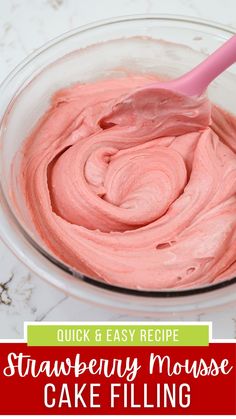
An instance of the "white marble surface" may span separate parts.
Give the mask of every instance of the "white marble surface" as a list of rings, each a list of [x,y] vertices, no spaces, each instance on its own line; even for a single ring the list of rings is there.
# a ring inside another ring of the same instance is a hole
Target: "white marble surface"
[[[81,25],[97,20],[115,16],[140,13],[170,13],[194,16],[213,20],[236,27],[235,0],[139,0],[21,0],[0,0],[0,82],[16,64],[36,48],[61,33]],[[23,320],[58,320],[108,320],[129,319],[121,314],[105,310],[71,298],[46,283],[34,275],[29,273],[28,269],[19,262],[0,241],[0,338],[12,338],[23,337]],[[204,313],[197,317],[193,316],[187,320],[213,320],[213,337],[218,338],[236,338],[236,307],[208,315]]]

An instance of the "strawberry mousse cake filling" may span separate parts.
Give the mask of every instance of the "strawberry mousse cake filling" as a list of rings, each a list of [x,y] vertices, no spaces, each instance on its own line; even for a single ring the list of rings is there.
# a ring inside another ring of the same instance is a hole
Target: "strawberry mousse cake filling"
[[[21,187],[35,227],[48,248],[61,260],[73,268],[84,274],[111,284],[133,289],[148,290],[182,289],[202,286],[231,278],[236,275],[236,118],[208,101],[206,97],[192,98],[162,89],[137,93],[132,103],[127,102],[120,108],[119,103],[138,88],[157,81],[156,77],[148,75],[129,75],[121,78],[109,79],[75,85],[57,92],[52,99],[51,105],[24,143],[21,176]]]

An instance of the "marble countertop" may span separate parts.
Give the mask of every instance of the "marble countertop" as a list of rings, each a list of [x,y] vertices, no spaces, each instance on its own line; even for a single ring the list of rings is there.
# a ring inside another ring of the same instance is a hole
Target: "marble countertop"
[[[77,26],[97,20],[116,16],[143,13],[168,13],[192,16],[218,21],[236,28],[235,0],[224,0],[224,2],[212,0],[167,0],[163,1],[155,0],[85,0],[0,0],[0,81],[8,74],[10,70],[32,51],[54,37]],[[33,274],[0,242],[0,338],[15,338],[23,336],[23,320],[34,321],[54,321],[119,320],[129,320],[124,315],[93,306],[87,303],[75,300],[49,285]],[[210,314],[202,313],[197,316],[188,317],[188,320],[213,320],[213,338],[236,338],[236,308],[230,308]],[[139,320],[137,317],[131,320]]]

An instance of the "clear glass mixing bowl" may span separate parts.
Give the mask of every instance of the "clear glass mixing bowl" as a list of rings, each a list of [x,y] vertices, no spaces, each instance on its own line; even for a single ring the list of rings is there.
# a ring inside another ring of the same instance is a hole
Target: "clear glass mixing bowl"
[[[32,224],[18,184],[19,160],[14,158],[23,141],[36,122],[49,106],[50,98],[56,90],[76,82],[82,82],[116,75],[121,76],[125,70],[163,74],[174,78],[190,69],[232,35],[233,30],[212,23],[190,18],[158,15],[126,17],[105,21],[82,27],[59,37],[31,55],[10,74],[0,87],[0,227],[0,235],[7,245],[26,265],[40,276],[64,291],[82,299],[118,310],[122,313],[132,313],[141,316],[166,316],[171,313],[178,315],[210,310],[236,303],[236,278],[202,288],[179,291],[166,291],[156,292],[134,291],[111,286],[87,277],[67,266],[46,248],[38,236]],[[215,80],[209,88],[209,98],[234,114],[235,97],[232,93],[236,84],[236,65]],[[13,181],[16,202],[12,201],[10,185]]]

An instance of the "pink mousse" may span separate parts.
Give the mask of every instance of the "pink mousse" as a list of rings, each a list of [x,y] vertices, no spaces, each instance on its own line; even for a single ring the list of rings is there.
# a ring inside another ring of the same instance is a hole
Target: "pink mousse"
[[[145,75],[135,75],[117,79],[104,80],[84,85],[77,85],[59,92],[53,97],[52,104],[24,144],[21,183],[29,210],[38,232],[50,250],[66,263],[84,273],[112,284],[134,289],[158,290],[163,289],[196,287],[236,276],[236,118],[210,103],[206,98],[188,98],[162,90],[137,99],[132,107],[127,104],[126,112],[119,112],[119,101],[137,87],[156,81],[156,77]]]

